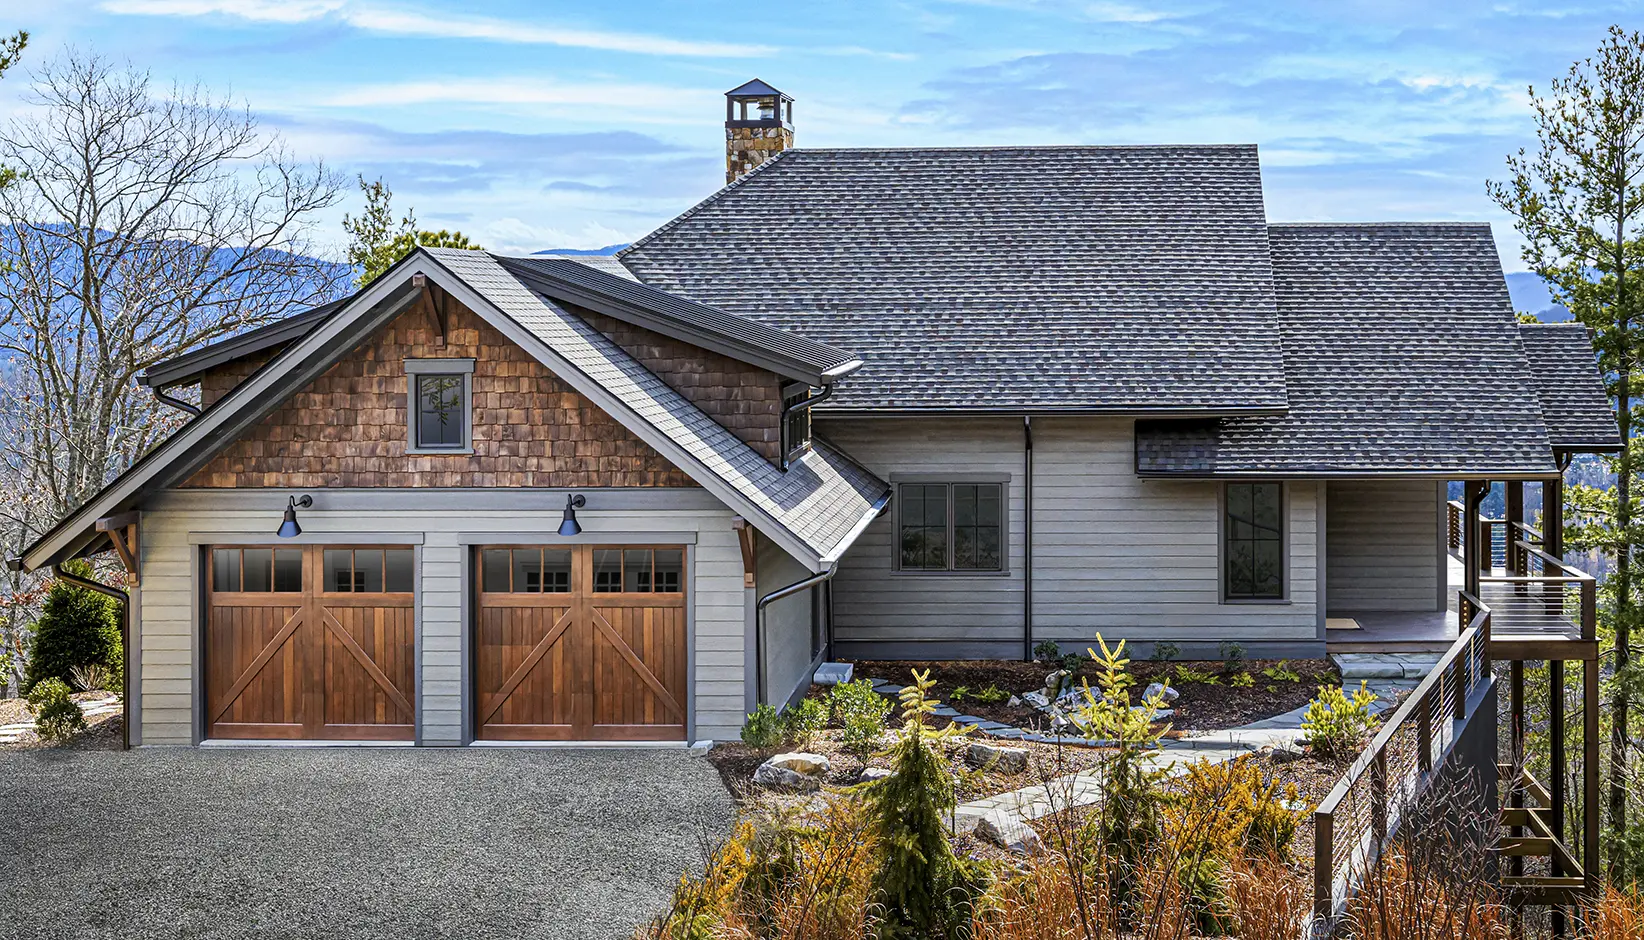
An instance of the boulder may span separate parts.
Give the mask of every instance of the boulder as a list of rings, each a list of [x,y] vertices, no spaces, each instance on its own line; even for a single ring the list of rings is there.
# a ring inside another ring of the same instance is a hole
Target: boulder
[[[1152,682],[1145,690],[1142,697],[1144,701],[1158,696],[1161,702],[1173,702],[1179,699],[1180,693],[1176,690],[1160,682]]]
[[[1043,695],[1048,699],[1053,700],[1064,694],[1071,683],[1072,676],[1068,670],[1059,669],[1047,675],[1043,689]]]
[[[1027,769],[1028,751],[1022,748],[1006,747],[980,742],[972,742],[968,747],[966,753],[966,762],[974,767],[990,766],[1002,772],[1011,774],[1020,773]]]
[[[753,776],[753,782],[762,786],[801,790],[819,790],[820,782],[817,778],[796,772],[787,768],[775,765],[768,761],[756,767]]]
[[[1020,699],[1032,707],[1041,711],[1045,710],[1049,707],[1050,703],[1049,699],[1044,695],[1042,691],[1032,691],[1023,694]]]
[[[976,836],[1019,855],[1025,855],[1037,851],[1041,842],[1035,830],[1011,814],[996,810],[981,817],[974,830]]]
[[[802,752],[787,752],[777,754],[768,759],[766,763],[808,776],[828,773],[831,769],[830,761],[825,755]]]
[[[858,783],[866,783],[884,779],[894,776],[894,772],[885,768],[871,767],[865,767],[861,772],[858,779]]]
[[[1021,698],[1013,694],[1009,698],[1007,701],[1007,705],[1011,707],[1018,707],[1023,703]]]

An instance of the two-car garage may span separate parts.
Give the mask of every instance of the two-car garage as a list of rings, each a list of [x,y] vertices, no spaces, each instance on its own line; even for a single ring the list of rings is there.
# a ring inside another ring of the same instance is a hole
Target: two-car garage
[[[516,545],[475,546],[470,553],[474,589],[470,638],[474,738],[501,741],[677,741],[686,738],[687,618],[682,545]],[[206,615],[204,619],[206,738],[246,740],[413,740],[416,726],[416,551],[408,545],[211,546],[205,553]]]

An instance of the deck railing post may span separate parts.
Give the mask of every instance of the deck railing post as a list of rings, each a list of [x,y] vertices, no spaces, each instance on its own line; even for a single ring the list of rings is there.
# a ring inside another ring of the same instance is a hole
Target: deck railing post
[[[1314,888],[1314,912],[1316,925],[1324,925],[1327,930],[1334,913],[1334,870],[1333,817],[1331,813],[1317,810],[1314,815],[1315,833]]]
[[[1378,866],[1380,862],[1380,851],[1387,839],[1388,821],[1388,773],[1386,748],[1377,751],[1371,770],[1372,828]]]
[[[1432,771],[1432,753],[1433,731],[1432,726],[1433,712],[1431,695],[1425,695],[1420,701],[1418,707],[1418,765],[1420,770],[1424,775]]]

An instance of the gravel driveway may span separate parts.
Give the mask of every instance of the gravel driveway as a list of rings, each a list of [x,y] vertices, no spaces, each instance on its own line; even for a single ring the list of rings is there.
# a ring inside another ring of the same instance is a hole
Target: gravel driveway
[[[703,838],[728,832],[732,803],[708,760],[679,750],[293,749],[0,752],[0,937],[336,937],[359,938],[624,937],[663,908],[681,870],[700,863]]]

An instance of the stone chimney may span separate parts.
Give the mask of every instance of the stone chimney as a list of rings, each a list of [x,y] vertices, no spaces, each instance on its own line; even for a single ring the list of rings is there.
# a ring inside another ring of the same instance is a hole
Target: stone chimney
[[[793,146],[792,98],[758,79],[754,79],[726,93],[727,102],[726,123],[726,184],[732,183],[776,154]]]

